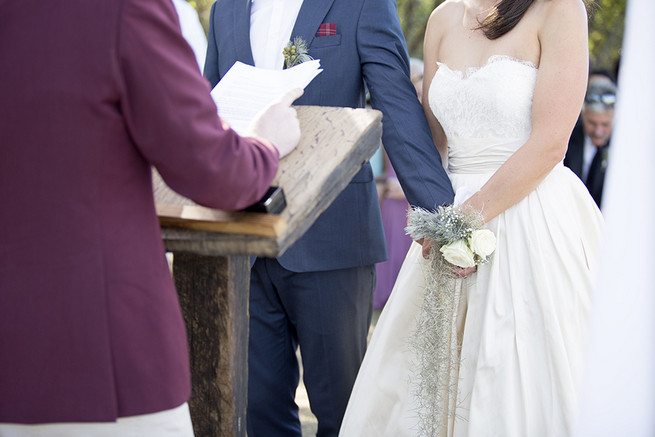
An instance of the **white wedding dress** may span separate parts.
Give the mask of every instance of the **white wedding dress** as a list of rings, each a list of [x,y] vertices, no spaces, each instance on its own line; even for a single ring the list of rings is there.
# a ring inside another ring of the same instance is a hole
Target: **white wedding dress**
[[[418,245],[413,243],[401,270],[391,296],[380,317],[354,387],[340,433],[342,437],[395,437],[424,435],[424,418],[441,417],[439,430],[427,433],[431,436],[482,437],[563,437],[569,435],[576,414],[579,385],[585,357],[587,326],[595,264],[600,241],[602,217],[582,182],[560,162],[532,193],[485,225],[497,236],[497,247],[490,262],[479,267],[477,273],[459,282],[461,294],[454,321],[452,354],[460,353],[450,374],[449,404],[438,411],[424,411],[430,403],[416,397],[417,385],[421,383],[416,367],[417,357],[426,351],[416,350],[412,337],[420,334],[416,329],[425,290],[424,272],[427,267]],[[463,200],[482,186],[493,174],[529,137],[531,130],[531,107],[538,69],[530,63],[499,55],[492,57],[484,66],[459,73],[440,63],[429,91],[430,105],[448,137],[448,171],[458,199]]]

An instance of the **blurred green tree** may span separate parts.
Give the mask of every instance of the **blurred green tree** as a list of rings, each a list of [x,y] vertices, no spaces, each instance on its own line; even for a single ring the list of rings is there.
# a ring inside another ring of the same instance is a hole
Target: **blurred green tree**
[[[621,49],[624,34],[626,6],[627,0],[596,0],[598,7],[590,13],[589,34],[590,62],[593,68],[604,68],[613,71],[616,67],[620,59]]]

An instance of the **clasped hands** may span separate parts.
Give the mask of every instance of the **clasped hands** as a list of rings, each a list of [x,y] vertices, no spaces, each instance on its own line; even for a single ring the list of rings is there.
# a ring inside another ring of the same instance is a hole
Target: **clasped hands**
[[[460,278],[465,278],[476,272],[477,272],[477,266],[466,268],[461,267],[450,264],[452,269]],[[422,254],[425,259],[428,259],[433,245],[433,240],[423,238],[415,241],[422,246]]]

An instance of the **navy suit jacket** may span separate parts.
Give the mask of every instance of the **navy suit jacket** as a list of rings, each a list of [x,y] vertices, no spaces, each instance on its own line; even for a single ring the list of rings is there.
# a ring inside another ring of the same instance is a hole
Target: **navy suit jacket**
[[[310,56],[321,61],[322,72],[312,81],[296,104],[357,108],[365,106],[365,84],[370,92],[372,107],[383,112],[383,142],[410,204],[430,209],[453,202],[452,187],[442,166],[421,106],[409,77],[409,64],[407,51],[394,0],[303,0],[291,37],[301,37],[307,42]],[[371,264],[387,259],[377,194],[370,164],[366,163],[346,188],[306,233],[278,261],[291,271],[323,271]],[[204,73],[213,87],[236,61],[254,65],[250,42],[250,0],[218,0],[211,9],[208,50]],[[336,23],[336,35],[315,37],[321,23]]]

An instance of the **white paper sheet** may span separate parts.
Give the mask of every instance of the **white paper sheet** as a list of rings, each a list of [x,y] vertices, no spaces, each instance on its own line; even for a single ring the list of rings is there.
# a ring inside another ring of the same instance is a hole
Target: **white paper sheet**
[[[218,114],[223,120],[227,121],[234,130],[242,136],[246,133],[253,118],[286,92],[294,88],[304,88],[321,72],[320,65],[320,60],[312,60],[284,70],[271,70],[254,67],[237,61],[228,71],[211,92],[218,109]]]

